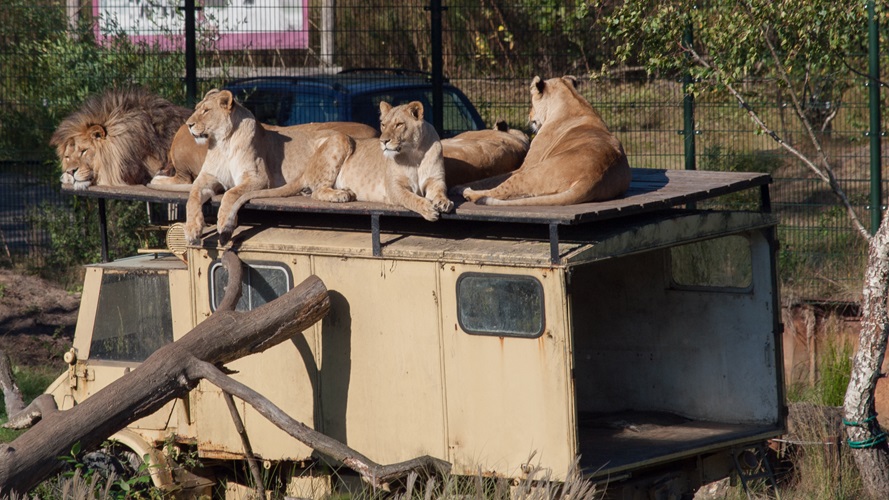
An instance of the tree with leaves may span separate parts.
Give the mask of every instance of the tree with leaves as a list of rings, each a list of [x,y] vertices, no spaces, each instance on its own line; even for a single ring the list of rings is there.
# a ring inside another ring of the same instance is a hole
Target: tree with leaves
[[[687,87],[691,93],[725,91],[735,98],[758,128],[817,177],[827,183],[861,237],[868,241],[869,251],[862,298],[862,324],[860,339],[844,404],[846,434],[866,490],[872,498],[889,498],[889,449],[884,435],[875,420],[874,395],[889,333],[889,315],[886,302],[889,295],[889,224],[885,216],[879,230],[871,231],[859,217],[836,178],[834,164],[822,144],[835,112],[825,112],[818,102],[840,103],[847,88],[839,76],[868,73],[850,55],[867,53],[868,5],[863,2],[853,4],[823,0],[707,0],[626,0],[618,4],[610,1],[596,2],[599,9],[612,9],[602,20],[608,38],[620,44],[613,62],[620,64],[642,64],[650,73],[666,76],[690,75],[692,84]],[[790,106],[804,133],[796,137],[783,137],[761,108],[757,108],[745,82],[753,77],[773,80],[789,98]],[[876,11],[878,19],[887,13]]]

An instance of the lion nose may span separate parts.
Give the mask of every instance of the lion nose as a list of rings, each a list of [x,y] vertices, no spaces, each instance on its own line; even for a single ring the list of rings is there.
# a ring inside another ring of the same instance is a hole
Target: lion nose
[[[73,175],[77,170],[76,166],[72,168],[68,168],[65,172],[69,175]]]

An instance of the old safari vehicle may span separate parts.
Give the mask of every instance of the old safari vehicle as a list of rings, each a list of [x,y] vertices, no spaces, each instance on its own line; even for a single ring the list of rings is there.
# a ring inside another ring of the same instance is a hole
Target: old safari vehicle
[[[236,377],[296,418],[385,465],[427,454],[451,462],[453,473],[522,479],[536,465],[551,471],[550,479],[563,480],[577,459],[584,475],[618,498],[682,498],[703,484],[742,470],[737,463],[784,430],[785,416],[776,269],[776,219],[770,212],[768,174],[633,169],[632,189],[620,200],[563,207],[496,208],[463,203],[433,224],[396,207],[367,203],[327,204],[304,197],[255,200],[244,207],[233,245],[246,268],[239,310],[266,304],[312,274],[322,278],[333,304],[327,318],[287,342],[229,364]],[[177,340],[214,312],[228,278],[212,225],[199,246],[185,246],[175,224],[167,237],[170,249],[88,266],[69,370],[49,389],[63,409],[83,401],[137,365],[159,346]],[[179,475],[153,468],[156,484],[189,488],[223,483],[234,496],[245,479],[242,444],[219,390],[204,381],[196,390],[113,436],[120,445],[163,465],[165,442],[196,450],[204,466]],[[254,451],[296,496],[316,495],[337,488],[316,453],[261,417],[253,408],[236,399]],[[92,188],[77,195],[183,204],[186,195],[134,188]],[[727,194],[753,200],[753,210],[718,210],[709,200]]]

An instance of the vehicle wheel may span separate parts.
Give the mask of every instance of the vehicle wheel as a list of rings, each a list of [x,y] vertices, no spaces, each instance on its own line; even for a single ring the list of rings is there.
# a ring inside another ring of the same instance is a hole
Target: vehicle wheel
[[[115,442],[111,443],[95,451],[85,454],[82,460],[85,468],[98,474],[106,481],[113,473],[116,479],[127,481],[135,477],[149,474],[148,470],[140,470],[143,463],[142,458],[128,448]],[[147,485],[152,484],[148,481]]]

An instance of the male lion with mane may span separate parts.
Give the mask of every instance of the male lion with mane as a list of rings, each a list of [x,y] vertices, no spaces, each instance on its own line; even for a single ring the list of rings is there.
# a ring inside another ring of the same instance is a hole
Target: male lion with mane
[[[567,76],[544,81],[535,76],[530,85],[531,101],[530,122],[536,135],[520,168],[514,172],[456,187],[451,192],[477,204],[494,205],[566,205],[617,198],[625,193],[631,182],[631,173],[626,155],[620,142],[609,130],[601,117],[575,89],[575,78]]]
[[[50,141],[51,145],[55,146],[63,169],[61,183],[71,183],[76,190],[83,190],[92,185],[117,186],[148,183],[153,176],[167,165],[167,154],[176,131],[184,122],[190,111],[186,108],[178,106],[142,88],[126,89],[114,89],[87,99],[82,107],[67,117],[59,124]]]
[[[204,219],[201,207],[212,195],[225,191],[217,215],[217,227],[222,245],[228,241],[237,223],[237,211],[246,200],[260,192],[266,195],[281,196],[298,193],[288,189],[298,184],[307,170],[326,170],[342,163],[354,148],[354,139],[338,130],[346,130],[358,137],[374,137],[377,131],[364,124],[337,122],[325,124],[319,123],[281,127],[260,124],[252,113],[236,101],[230,90],[209,90],[196,106],[193,114],[187,119],[187,126],[198,144],[207,144],[208,150],[203,165],[190,190],[186,208],[185,237],[192,244],[198,244],[204,227]]]

